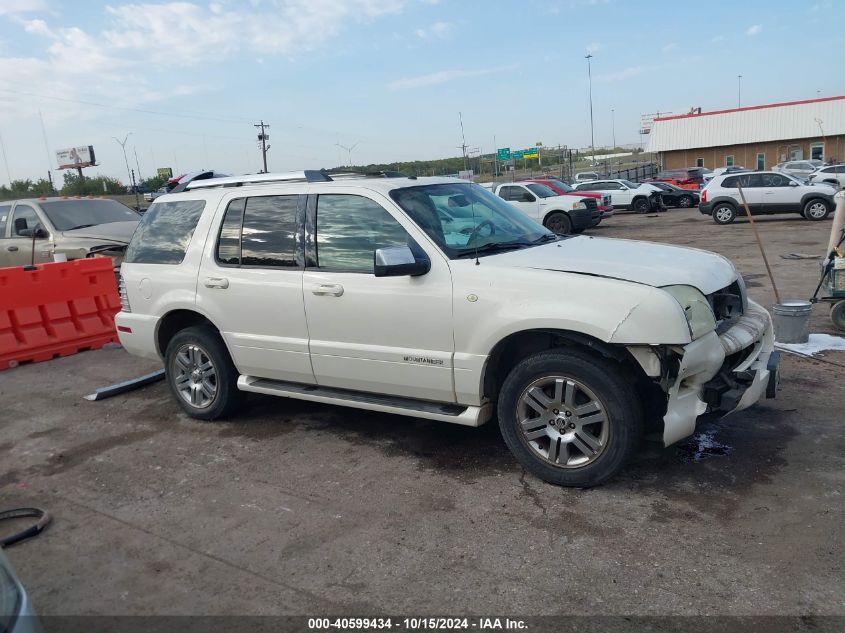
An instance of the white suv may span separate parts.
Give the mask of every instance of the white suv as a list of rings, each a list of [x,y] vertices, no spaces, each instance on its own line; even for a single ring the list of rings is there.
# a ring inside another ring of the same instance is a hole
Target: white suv
[[[742,279],[728,259],[703,251],[625,240],[556,235],[480,186],[450,178],[332,178],[321,171],[201,181],[190,185],[186,192],[158,197],[144,216],[127,251],[120,285],[123,310],[115,317],[121,342],[130,353],[164,360],[168,383],[176,400],[191,417],[207,420],[232,415],[247,391],[476,426],[496,415],[506,444],[526,468],[549,483],[589,487],[615,474],[633,453],[644,430],[660,433],[666,446],[692,434],[699,416],[740,410],[773,393],[777,372],[769,314],[747,298]]]
[[[819,168],[808,176],[808,181],[812,183],[822,183],[829,184],[837,188],[845,187],[845,164],[838,164]]]
[[[641,213],[663,209],[661,194],[663,190],[647,183],[636,183],[621,179],[606,179],[579,183],[574,186],[576,192],[584,191],[597,192],[610,196],[610,202],[615,209],[629,209]]]
[[[701,192],[699,209],[702,214],[711,216],[716,224],[728,224],[733,222],[738,215],[745,215],[738,187],[742,188],[749,210],[753,214],[799,213],[807,219],[816,221],[825,219],[834,207],[833,196],[837,189],[827,184],[819,184],[807,183],[786,173],[768,172],[757,172],[729,173],[714,177]]]

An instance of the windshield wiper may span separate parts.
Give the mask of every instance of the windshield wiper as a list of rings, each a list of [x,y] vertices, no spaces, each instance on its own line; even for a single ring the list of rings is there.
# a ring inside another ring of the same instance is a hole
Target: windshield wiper
[[[553,234],[545,234],[531,241],[535,244],[542,243],[549,241],[557,241],[560,236]]]
[[[457,257],[473,257],[477,254],[493,252],[498,251],[511,250],[533,245],[533,243],[521,240],[516,241],[500,242],[489,242],[474,248],[472,247],[467,247],[465,251],[457,255]]]
[[[95,224],[83,224],[71,228],[66,230],[74,230],[92,227],[93,226],[95,226]]]

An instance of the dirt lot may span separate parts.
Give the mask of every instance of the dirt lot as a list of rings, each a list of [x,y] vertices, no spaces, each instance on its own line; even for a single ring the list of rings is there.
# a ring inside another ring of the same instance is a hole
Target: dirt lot
[[[156,365],[110,349],[0,372],[0,508],[34,505],[50,509],[56,520],[40,538],[7,550],[41,614],[482,614],[612,614],[845,615],[845,502],[845,440],[842,432],[843,370],[815,361],[785,357],[780,396],[704,429],[691,440],[669,450],[647,445],[623,475],[600,488],[584,491],[551,487],[525,473],[511,458],[493,425],[475,429],[268,397],[252,397],[247,411],[237,420],[201,424],[182,415],[162,384],[95,404],[81,398],[93,388],[151,371]],[[646,239],[711,249],[732,258],[749,282],[751,298],[771,306],[773,295],[747,223],[720,228],[694,210],[673,210],[659,216],[619,215],[592,234]],[[822,254],[830,226],[786,215],[759,222],[784,297],[808,297],[816,279],[817,261],[780,259],[787,252]],[[834,333],[824,308],[816,307],[812,331]],[[826,356],[843,364],[845,353]]]

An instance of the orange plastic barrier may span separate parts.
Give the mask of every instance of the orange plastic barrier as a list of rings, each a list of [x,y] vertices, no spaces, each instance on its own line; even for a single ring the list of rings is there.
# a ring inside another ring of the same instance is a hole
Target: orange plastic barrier
[[[111,341],[118,341],[113,318],[120,309],[120,301],[111,258],[96,257],[67,262],[38,265],[35,270],[26,270],[22,267],[0,268],[0,371],[22,362],[39,362],[89,349],[96,349]]]

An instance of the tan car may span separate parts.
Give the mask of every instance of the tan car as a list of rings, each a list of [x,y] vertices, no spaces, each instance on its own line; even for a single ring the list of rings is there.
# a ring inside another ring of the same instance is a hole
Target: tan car
[[[56,254],[63,254],[68,260],[79,259],[99,255],[112,257],[116,271],[122,262],[125,250],[141,217],[137,212],[114,200],[98,198],[74,198],[52,197],[0,202],[0,267],[7,267],[52,262]]]

